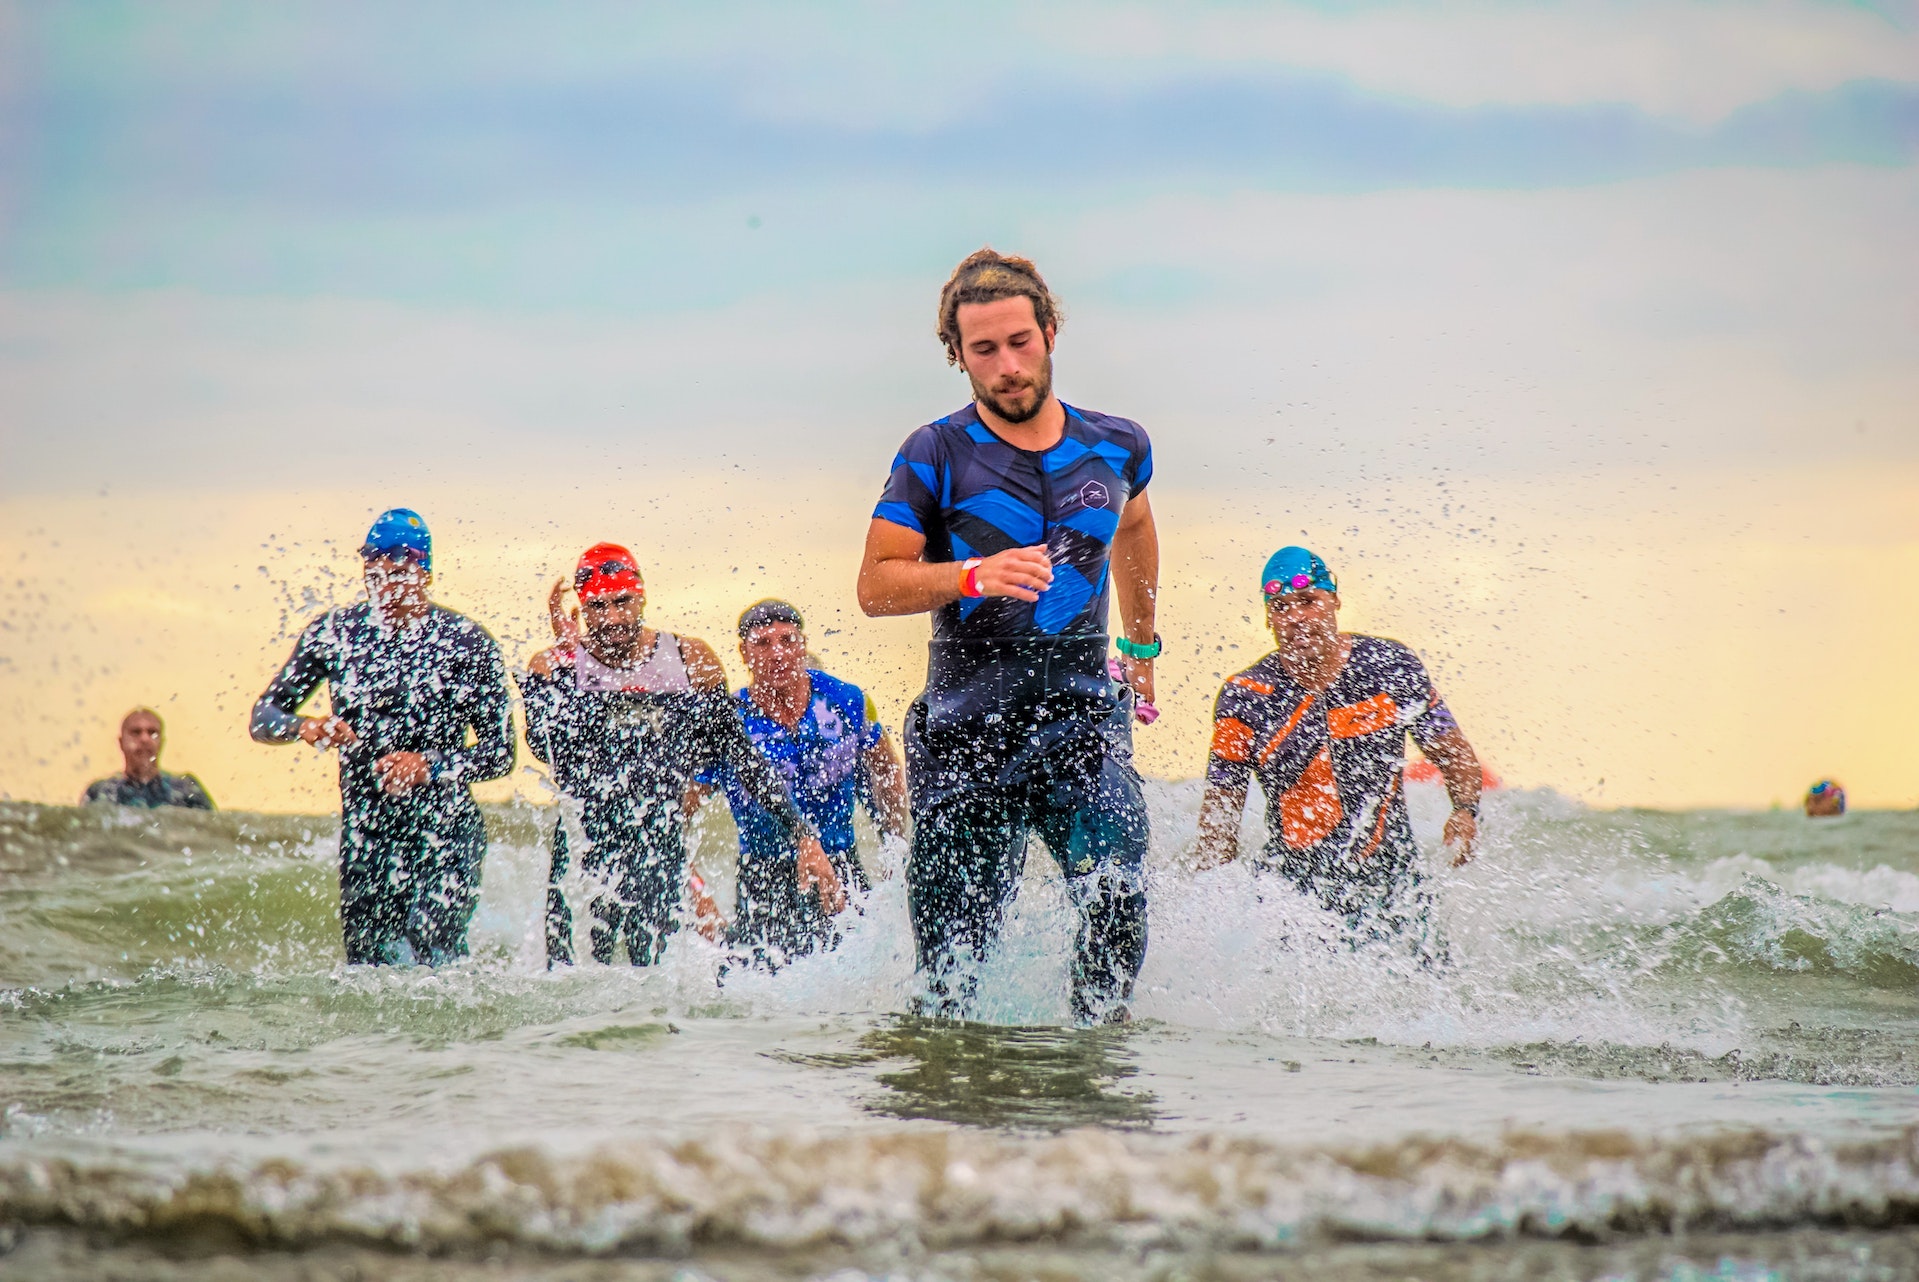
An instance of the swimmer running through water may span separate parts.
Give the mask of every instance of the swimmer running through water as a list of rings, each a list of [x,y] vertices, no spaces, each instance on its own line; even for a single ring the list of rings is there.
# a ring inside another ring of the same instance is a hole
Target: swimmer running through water
[[[261,743],[305,742],[319,749],[338,748],[342,812],[340,885],[342,927],[348,963],[443,963],[467,954],[467,929],[477,902],[487,842],[484,820],[470,793],[470,784],[505,776],[516,756],[504,662],[492,637],[476,623],[431,601],[431,535],[417,512],[396,507],[375,520],[361,549],[368,600],[324,613],[304,629],[287,664],[252,709],[251,736]],[[323,682],[328,685],[332,712],[326,717],[300,716],[298,710]]]
[[[856,798],[864,795],[883,836],[904,839],[906,812],[904,774],[890,738],[877,720],[870,698],[858,687],[807,665],[807,640],[801,613],[787,602],[768,599],[747,608],[738,621],[739,650],[752,679],[736,696],[748,734],[785,780],[802,812],[818,829],[824,849],[842,885],[868,890],[867,876],[857,857],[854,818]],[[796,883],[792,847],[785,842],[775,820],[754,797],[736,768],[723,764],[702,774],[689,803],[695,807],[713,787],[723,787],[737,825],[740,854],[732,943],[750,950],[755,961],[771,967],[835,942],[831,921]]]
[[[1421,923],[1424,907],[1422,877],[1401,783],[1407,733],[1442,772],[1453,807],[1443,834],[1456,868],[1472,858],[1483,773],[1476,756],[1412,650],[1395,641],[1338,631],[1338,584],[1322,558],[1304,548],[1286,547],[1272,554],[1261,577],[1274,651],[1225,682],[1219,694],[1194,863],[1203,870],[1235,859],[1250,777],[1257,775],[1267,802],[1268,841],[1260,865],[1280,873],[1360,932],[1382,937]]]
[[[1080,920],[1072,967],[1072,1010],[1081,1024],[1123,1018],[1148,942],[1142,863],[1150,826],[1131,752],[1130,703],[1106,672],[1108,597],[1116,590],[1124,626],[1122,672],[1140,701],[1152,702],[1159,543],[1145,490],[1154,470],[1147,433],[1132,421],[1063,405],[1052,388],[1052,352],[1059,321],[1058,306],[1032,263],[983,249],[961,263],[942,291],[937,332],[949,357],[970,379],[974,403],[912,433],[903,444],[871,523],[856,590],[867,615],[934,614],[926,690],[909,710],[906,731],[913,832],[908,870],[909,907],[932,1010],[960,1015],[972,1007],[979,964],[994,947],[1022,873],[1028,834],[1037,832],[1059,865]]]
[[[609,964],[623,940],[631,965],[657,963],[674,929],[688,871],[683,829],[689,786],[699,771],[723,764],[764,812],[770,839],[793,854],[797,890],[814,895],[829,915],[844,907],[845,894],[810,822],[796,808],[784,782],[748,736],[718,658],[705,642],[645,626],[645,587],[631,552],[604,542],[585,551],[571,582],[580,600],[583,629],[575,629],[559,609],[567,583],[557,583],[549,601],[560,643],[534,656],[521,683],[526,708],[528,745],[535,757],[551,766],[557,787],[577,805],[580,829],[589,844],[580,854],[582,869],[601,883],[590,902],[592,955]],[[546,924],[548,965],[573,963],[573,919],[560,885],[568,866],[571,842],[563,818],[553,833]],[[695,883],[696,913],[710,917],[712,907]]]

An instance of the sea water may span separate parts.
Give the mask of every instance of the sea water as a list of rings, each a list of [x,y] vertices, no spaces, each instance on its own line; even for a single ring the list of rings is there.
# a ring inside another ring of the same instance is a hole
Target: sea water
[[[1127,1028],[1067,1028],[1069,908],[1050,860],[1035,853],[972,1022],[919,1019],[899,850],[868,847],[874,889],[846,918],[843,945],[772,975],[726,967],[723,951],[686,931],[652,970],[592,965],[547,972],[541,922],[551,809],[498,807],[469,960],[440,970],[344,968],[337,926],[336,823],[331,818],[0,805],[0,1276],[28,1277],[833,1279],[1910,1277],[1919,1272],[1919,1061],[1919,814],[1880,812],[1812,822],[1794,813],[1595,811],[1547,793],[1489,793],[1480,858],[1462,870],[1440,866],[1438,788],[1411,786],[1416,827],[1432,853],[1444,966],[1383,946],[1355,948],[1316,906],[1243,863],[1198,874],[1187,868],[1200,786],[1152,782],[1151,947]],[[698,831],[696,860],[727,904],[731,833],[722,818]]]

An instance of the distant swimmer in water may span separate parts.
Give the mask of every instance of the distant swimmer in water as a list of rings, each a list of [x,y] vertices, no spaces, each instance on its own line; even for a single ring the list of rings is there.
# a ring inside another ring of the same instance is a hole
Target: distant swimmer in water
[[[340,888],[344,946],[349,964],[442,964],[467,954],[467,929],[477,903],[488,840],[470,785],[504,776],[516,754],[505,666],[495,640],[478,624],[429,600],[432,564],[430,533],[417,512],[396,507],[377,518],[360,549],[368,600],[328,611],[303,629],[289,661],[252,710],[251,736],[262,743],[305,742],[319,749],[338,748],[342,812]],[[323,682],[329,687],[331,716],[299,716],[299,709]]]
[[[854,821],[857,798],[863,795],[883,835],[904,840],[906,828],[905,780],[900,758],[862,689],[810,665],[802,615],[785,601],[765,600],[744,610],[738,622],[739,648],[752,680],[736,696],[747,733],[784,779],[800,809],[817,828],[823,849],[842,885],[868,890],[868,877],[857,857]],[[723,788],[738,828],[740,854],[732,942],[771,967],[835,942],[830,917],[820,911],[817,898],[798,889],[794,851],[781,825],[755,798],[737,769],[725,761],[702,774],[693,805],[715,787]]]
[[[1261,580],[1275,651],[1225,682],[1219,694],[1194,862],[1204,869],[1237,857],[1239,831],[1251,777],[1257,776],[1267,801],[1268,840],[1261,860],[1366,935],[1397,934],[1422,916],[1425,904],[1417,851],[1404,799],[1402,777],[1407,733],[1442,773],[1453,808],[1443,831],[1456,868],[1472,858],[1483,775],[1478,759],[1413,651],[1395,641],[1338,631],[1338,585],[1323,559],[1302,547],[1286,547],[1272,555]]]
[[[120,726],[119,746],[123,756],[124,772],[89,784],[81,800],[82,805],[109,804],[141,808],[175,807],[205,810],[214,809],[214,804],[200,781],[193,775],[174,775],[159,770],[159,759],[165,735],[161,718],[153,710],[142,707],[127,713]]]
[[[979,964],[994,947],[1022,875],[1028,836],[1037,832],[1059,866],[1079,920],[1072,967],[1071,1009],[1080,1023],[1122,1019],[1148,944],[1143,862],[1150,826],[1132,756],[1131,701],[1107,672],[1109,597],[1117,593],[1123,626],[1121,673],[1140,702],[1152,702],[1159,544],[1146,490],[1154,465],[1147,434],[1130,420],[1064,405],[1052,391],[1052,358],[1060,311],[1033,263],[982,249],[962,262],[942,290],[936,334],[972,384],[973,403],[912,433],[902,446],[871,522],[858,582],[858,599],[868,615],[934,614],[927,685],[906,716],[908,779],[914,825],[908,871],[910,912],[932,1011],[959,1016],[971,1008]]]
[[[700,770],[721,766],[763,813],[767,840],[793,853],[797,895],[813,895],[828,915],[845,906],[843,890],[811,824],[796,806],[779,774],[749,737],[737,704],[727,695],[725,671],[707,643],[645,626],[645,588],[634,556],[620,545],[600,543],[583,554],[572,578],[583,626],[577,628],[560,612],[567,582],[556,583],[549,602],[560,643],[534,656],[522,681],[529,749],[552,768],[556,785],[577,807],[579,828],[588,845],[580,852],[581,867],[598,885],[590,901],[592,956],[611,964],[622,941],[633,966],[658,962],[674,930],[689,875],[683,832],[690,785]],[[560,884],[568,868],[571,841],[564,818],[554,830],[546,916],[547,964],[572,964],[573,919]],[[703,887],[693,882],[695,900],[704,899]]]
[[[1846,811],[1847,802],[1844,788],[1833,780],[1821,780],[1810,787],[1803,801],[1804,811],[1808,817],[1814,818],[1842,816]]]

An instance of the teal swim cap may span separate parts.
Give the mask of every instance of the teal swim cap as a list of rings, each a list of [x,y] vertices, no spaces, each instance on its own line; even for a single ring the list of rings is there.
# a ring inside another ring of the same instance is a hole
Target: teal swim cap
[[[1295,545],[1278,549],[1269,559],[1262,574],[1263,593],[1268,598],[1309,587],[1337,593],[1337,582],[1324,560],[1309,550]]]

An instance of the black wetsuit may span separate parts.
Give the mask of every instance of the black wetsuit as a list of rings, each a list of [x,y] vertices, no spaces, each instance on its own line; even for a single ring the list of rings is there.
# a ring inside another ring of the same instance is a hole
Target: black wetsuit
[[[175,775],[161,772],[145,783],[135,783],[123,773],[92,782],[84,792],[81,805],[110,804],[130,807],[154,809],[165,807],[210,810],[216,808],[203,785],[193,775]]]
[[[748,736],[737,704],[726,691],[656,693],[580,689],[573,666],[562,664],[549,674],[520,676],[526,712],[528,745],[534,756],[551,766],[558,788],[577,804],[580,829],[589,845],[581,854],[581,866],[604,886],[591,900],[591,951],[597,961],[610,964],[623,937],[632,965],[657,962],[677,922],[687,863],[681,805],[689,784],[702,769],[723,764],[750,792],[791,846],[807,828],[782,779]],[[572,915],[559,886],[570,857],[565,821],[555,827],[545,935],[549,963],[572,963]]]
[[[325,681],[334,713],[355,730],[356,742],[338,751],[342,801],[341,916],[349,963],[422,962],[435,965],[466,954],[466,930],[476,905],[487,844],[483,818],[470,793],[470,784],[505,776],[516,756],[504,663],[493,637],[466,617],[435,605],[424,618],[398,629],[384,623],[367,603],[331,610],[304,629],[288,662],[253,709],[251,733],[258,742],[297,742],[299,706]],[[396,751],[418,752],[429,760],[433,779],[400,798],[384,793],[374,769],[377,759]]]
[[[1073,1012],[1081,1022],[1103,1018],[1128,996],[1145,956],[1147,923],[1142,867],[1150,825],[1132,758],[1130,700],[1106,673],[1111,547],[1126,501],[1144,490],[1152,474],[1151,448],[1143,428],[1129,420],[1068,407],[1062,440],[1045,453],[1018,449],[991,433],[972,405],[917,431],[904,442],[874,516],[925,535],[925,561],[955,561],[1043,543],[1053,563],[1054,581],[1035,604],[1007,597],[958,599],[934,612],[927,687],[907,713],[907,779],[915,824],[909,866],[909,901],[919,954],[937,1010],[963,1013],[977,976],[961,954],[976,962],[993,947],[1021,876],[1029,832],[1040,836],[1065,875],[1067,892],[1081,916],[1072,971]]]

